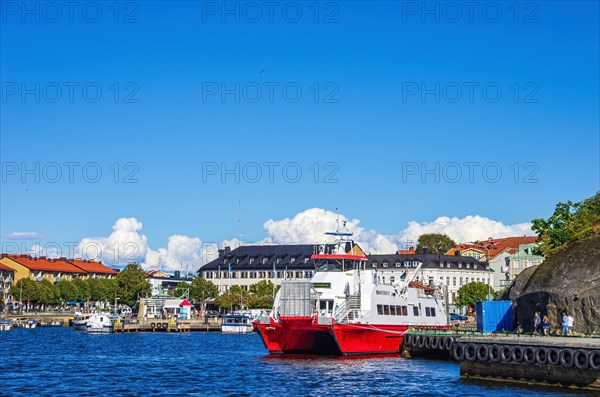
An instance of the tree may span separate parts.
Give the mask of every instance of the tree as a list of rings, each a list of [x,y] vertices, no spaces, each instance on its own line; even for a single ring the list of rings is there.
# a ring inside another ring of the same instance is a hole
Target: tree
[[[14,299],[21,299],[27,302],[27,307],[29,307],[29,302],[34,300],[36,296],[37,291],[37,286],[36,282],[31,279],[27,278],[22,278],[17,281],[11,288],[12,294]]]
[[[212,281],[203,278],[197,277],[192,281],[190,288],[190,298],[197,300],[204,300],[213,299],[218,296],[218,290],[216,286]]]
[[[56,286],[52,284],[49,280],[45,279],[37,283],[35,297],[35,301],[43,305],[55,304],[58,300],[58,290]]]
[[[139,293],[150,292],[151,286],[145,277],[145,273],[141,267],[136,263],[132,263],[127,265],[125,269],[117,275],[116,282],[116,291],[117,295],[120,299],[120,302],[133,308],[137,302],[138,296]]]
[[[475,301],[481,301],[486,300],[488,293],[494,294],[494,290],[489,287],[488,284],[481,282],[472,282],[465,284],[459,288],[456,300],[456,305],[459,307],[464,307],[466,306],[475,307]]]
[[[534,253],[546,256],[553,250],[576,239],[587,230],[600,224],[600,192],[597,192],[594,196],[581,202],[575,203],[568,201],[565,203],[559,202],[556,206],[554,213],[547,219],[539,218],[532,221],[533,224],[532,229],[538,236],[537,241],[539,245]]]
[[[254,284],[250,285],[249,289],[252,294],[259,296],[272,296],[274,291],[276,292],[274,285],[270,280],[262,280]]]
[[[80,293],[78,289],[76,284],[71,281],[67,280],[61,280],[56,284],[60,297],[65,303],[71,301],[78,301]]]
[[[456,246],[456,244],[450,237],[445,234],[430,233],[419,236],[417,243],[417,247],[416,252],[422,255],[424,247],[428,247],[428,253],[441,255],[445,253]]]
[[[73,282],[77,289],[78,293],[76,301],[86,302],[90,300],[91,298],[91,291],[89,283],[87,281],[80,278],[76,278]]]
[[[172,292],[172,296],[179,297],[183,296],[183,295],[186,291],[190,289],[190,284],[185,281],[182,281],[177,284],[176,288],[172,291],[173,292],[169,291],[170,295]]]

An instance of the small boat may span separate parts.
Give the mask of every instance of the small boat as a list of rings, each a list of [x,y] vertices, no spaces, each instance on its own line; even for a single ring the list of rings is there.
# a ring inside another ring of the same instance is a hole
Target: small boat
[[[45,322],[40,322],[38,325],[38,326],[43,327],[62,327],[62,323],[58,321],[49,321]]]
[[[92,314],[86,313],[75,312],[74,317],[72,324],[74,330],[81,331],[85,331],[86,329],[87,322],[91,315]]]
[[[254,319],[250,315],[243,313],[238,313],[234,314],[228,314],[222,316],[222,320],[221,329],[223,333],[230,333],[241,334],[252,333],[254,329],[253,324]]]
[[[22,318],[17,318],[19,319],[15,319],[14,326],[15,327],[20,328],[31,329],[36,328],[37,324],[36,320],[32,319]]]
[[[0,331],[7,331],[11,330],[12,326],[12,324],[11,320],[7,319],[3,319],[1,320],[0,321]]]
[[[109,333],[113,332],[113,322],[110,317],[104,314],[93,314],[88,318],[86,326],[86,331],[89,333]]]

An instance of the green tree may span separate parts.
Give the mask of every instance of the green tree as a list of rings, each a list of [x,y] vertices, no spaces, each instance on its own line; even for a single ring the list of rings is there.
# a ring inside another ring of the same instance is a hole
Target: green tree
[[[117,282],[115,278],[111,279],[99,279],[99,289],[100,289],[99,293],[100,301],[114,299],[116,288],[117,290]]]
[[[27,278],[23,278],[15,282],[11,288],[13,299],[17,300],[22,299],[23,302],[26,302],[27,306],[28,308],[29,306],[28,302],[31,302],[35,300],[37,292],[37,283],[31,279]]]
[[[445,234],[430,233],[419,236],[417,243],[416,253],[423,254],[423,248],[428,247],[428,253],[435,254],[443,254],[456,246],[456,244],[450,237]]]
[[[266,295],[260,296],[256,295],[252,295],[248,297],[248,302],[247,304],[248,308],[254,309],[263,308],[267,309],[268,308],[272,308],[274,303],[273,297],[270,295]]]
[[[532,229],[538,236],[537,241],[539,244],[535,253],[547,256],[553,250],[576,239],[580,235],[591,228],[600,224],[600,192],[597,192],[594,196],[580,202],[576,203],[569,201],[565,203],[560,202],[556,206],[554,213],[547,219],[539,218],[532,221],[533,224]]]
[[[249,290],[252,294],[259,296],[272,296],[274,291],[276,292],[274,285],[270,280],[262,280],[254,284],[250,285]]]
[[[35,297],[35,301],[45,306],[51,304],[57,303],[58,299],[58,290],[56,286],[52,284],[49,280],[45,279],[37,283]]]
[[[457,307],[467,307],[465,306],[475,307],[475,301],[481,301],[486,300],[488,293],[494,294],[494,290],[488,286],[488,284],[481,282],[470,282],[460,287],[457,294],[456,303]]]
[[[190,288],[190,298],[197,300],[204,300],[213,299],[218,296],[218,290],[216,286],[212,281],[203,278],[197,277],[192,281]]]
[[[190,289],[190,285],[188,282],[184,281],[180,281],[174,290],[169,290],[169,294],[171,294],[171,296],[180,297],[188,290]]]
[[[247,291],[240,286],[236,285],[232,285],[227,293],[222,294],[215,299],[215,303],[218,307],[226,309],[240,309],[244,307],[248,307],[249,300],[250,296]]]
[[[80,293],[78,289],[76,284],[71,281],[67,280],[61,280],[56,284],[59,294],[60,299],[62,299],[65,303],[71,301],[78,301]]]
[[[139,293],[148,293],[151,289],[150,283],[146,280],[144,271],[137,263],[127,264],[125,269],[116,276],[116,293],[119,298],[121,303],[129,306],[134,307],[137,301]]]
[[[78,301],[85,302],[89,301],[91,298],[91,291],[89,283],[85,280],[80,278],[76,278],[73,282],[76,287],[78,292],[77,299]]]

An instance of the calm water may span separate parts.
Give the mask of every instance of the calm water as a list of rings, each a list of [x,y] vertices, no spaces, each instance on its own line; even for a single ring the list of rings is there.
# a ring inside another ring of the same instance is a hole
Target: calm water
[[[459,380],[459,366],[453,362],[415,359],[407,360],[394,356],[360,358],[314,357],[269,357],[257,335],[223,335],[219,333],[164,334],[160,333],[91,335],[66,328],[41,328],[32,330],[15,329],[0,334],[1,341],[0,396],[58,396],[65,395],[88,396],[281,396],[455,396],[546,396],[585,395],[569,391],[560,393],[554,389],[526,388]]]

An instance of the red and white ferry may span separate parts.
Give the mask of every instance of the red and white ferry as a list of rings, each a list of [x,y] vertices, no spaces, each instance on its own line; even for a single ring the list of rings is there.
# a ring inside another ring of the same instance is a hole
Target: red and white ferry
[[[297,353],[354,355],[392,353],[399,353],[405,333],[411,326],[425,326],[442,329],[448,329],[444,298],[439,289],[412,281],[421,269],[419,265],[410,280],[405,273],[395,283],[383,282],[376,269],[367,269],[367,257],[353,241],[348,239],[352,234],[337,231],[325,234],[336,236],[336,241],[332,244],[319,245],[312,256],[316,264],[316,272],[310,281],[284,281],[276,296],[271,316],[261,318],[253,324],[270,353]]]

